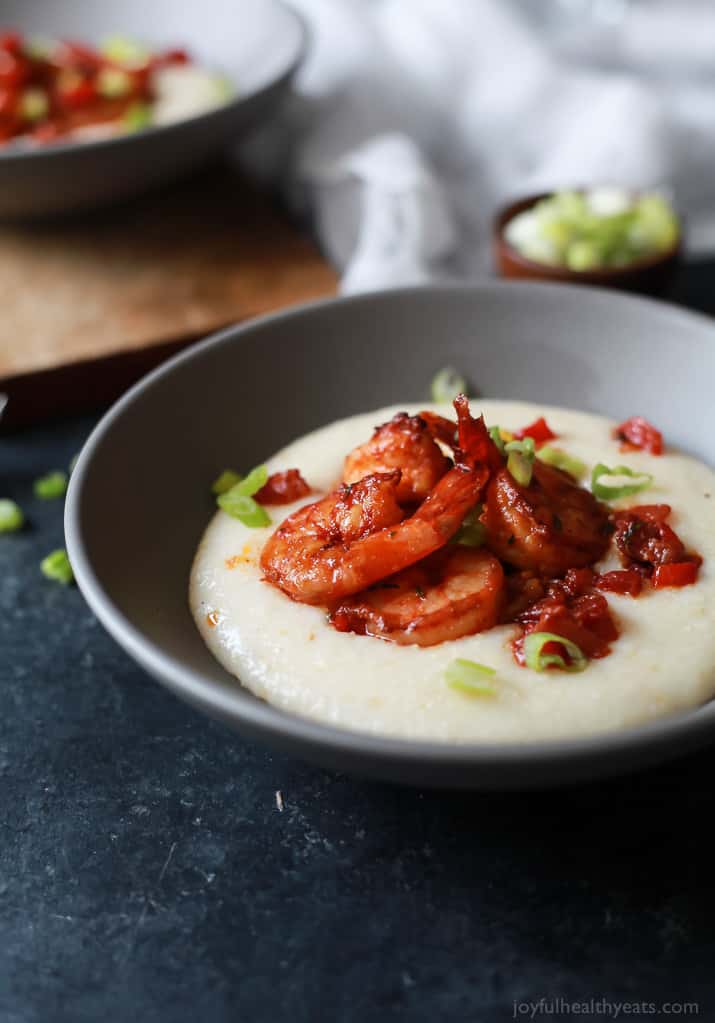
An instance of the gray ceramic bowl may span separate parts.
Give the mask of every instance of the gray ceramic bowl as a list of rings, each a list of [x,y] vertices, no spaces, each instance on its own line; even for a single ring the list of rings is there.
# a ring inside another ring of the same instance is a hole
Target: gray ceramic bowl
[[[641,729],[576,741],[515,745],[449,745],[384,739],[344,732],[283,713],[251,696],[213,660],[196,631],[187,609],[187,585],[192,556],[212,511],[206,485],[227,465],[255,464],[294,437],[333,419],[395,402],[424,399],[435,371],[449,362],[467,373],[482,395],[562,404],[622,418],[636,411],[656,421],[670,441],[715,464],[715,405],[711,399],[715,368],[715,328],[709,320],[656,302],[583,287],[503,282],[470,288],[429,288],[382,293],[312,305],[225,331],[168,362],[135,387],[106,415],[87,442],[71,480],[66,509],[66,540],[79,584],[94,612],[123,648],[149,672],[184,699],[244,733],[320,763],[378,777],[423,785],[506,788],[563,783],[617,772],[672,756],[715,739],[715,703]]]
[[[125,198],[191,170],[226,147],[270,113],[302,59],[306,43],[304,26],[296,14],[277,0],[209,0],[181,3],[174,0],[124,0],[118,5],[81,0],[61,4],[52,0],[0,0],[0,25],[36,35],[96,41],[115,33],[136,37],[158,47],[185,46],[197,61],[222,73],[235,85],[235,99],[216,110],[172,124],[116,139],[61,144],[24,150],[0,146],[0,218],[25,218],[68,213]]]

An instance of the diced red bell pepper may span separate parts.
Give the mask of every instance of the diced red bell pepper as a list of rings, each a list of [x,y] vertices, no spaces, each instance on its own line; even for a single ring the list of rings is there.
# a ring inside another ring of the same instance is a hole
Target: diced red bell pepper
[[[170,66],[185,65],[191,63],[191,59],[187,51],[183,49],[176,48],[155,55],[151,58],[150,67],[154,70]]]
[[[587,568],[569,569],[566,574],[563,583],[568,596],[575,598],[586,594],[591,586],[593,578],[593,569]]]
[[[46,121],[37,125],[32,131],[32,136],[36,141],[46,143],[54,141],[60,136],[60,130],[57,124],[50,121]]]
[[[527,634],[534,632],[551,632],[575,643],[588,658],[599,658],[609,654],[609,644],[618,637],[618,630],[611,616],[607,601],[599,594],[587,594],[569,601],[569,607],[553,598],[547,598],[528,609],[519,619]],[[518,637],[513,644],[514,654],[519,663],[523,663],[523,637]],[[545,647],[545,652],[551,652]]]
[[[29,77],[31,69],[29,61],[21,55],[17,55],[4,48],[0,48],[0,86],[8,88],[16,88],[23,84]]]
[[[89,71],[96,71],[107,63],[105,59],[98,51],[87,45],[76,41],[68,40],[63,40],[62,46],[57,55],[61,64],[65,66],[85,68]]]
[[[654,504],[650,505],[641,505],[633,506],[629,508],[616,510],[613,517],[617,524],[622,521],[626,521],[634,517],[641,520],[655,525],[666,522],[672,510],[671,506],[667,504]]]
[[[61,105],[68,109],[77,109],[88,105],[96,99],[97,93],[94,83],[88,79],[84,79],[76,85],[66,89],[59,90],[58,94],[58,98]]]
[[[643,580],[641,573],[634,569],[612,571],[599,575],[595,575],[594,584],[600,590],[636,597],[642,592]]]
[[[139,98],[153,101],[152,75],[157,68],[188,64],[192,62],[186,50],[179,48],[168,50],[154,58],[149,57],[141,67],[125,70],[130,77],[131,87],[121,97],[109,98],[100,95],[96,78],[103,69],[121,66],[106,58],[94,47],[70,39],[59,41],[47,55],[32,55],[21,32],[0,30],[0,144],[18,135],[29,135],[38,142],[49,142],[60,136],[70,134],[80,127],[121,118],[130,102]],[[21,89],[27,85],[42,88],[49,101],[49,110],[39,123],[21,115]]]
[[[0,142],[10,141],[16,134],[18,129],[15,121],[10,118],[0,121]]]
[[[22,53],[23,43],[23,37],[20,32],[12,31],[0,32],[0,49],[5,50],[16,56]]]
[[[654,570],[652,578],[652,584],[654,588],[681,587],[692,584],[696,581],[700,564],[700,559],[688,561],[664,564],[657,566]]]
[[[534,422],[514,433],[516,439],[522,440],[526,437],[532,438],[536,445],[542,444],[549,440],[557,438],[557,434],[552,431],[543,417],[539,417]]]
[[[628,448],[641,450],[654,455],[661,455],[663,450],[663,438],[660,431],[642,417],[634,416],[621,423],[614,432],[615,438],[623,441]]]
[[[12,88],[7,88],[0,86],[0,117],[14,117],[16,113],[18,104],[19,94],[17,90]]]
[[[190,58],[186,50],[181,48],[176,48],[168,50],[164,55],[164,60],[167,64],[182,65],[188,64],[190,62]]]
[[[255,499],[261,504],[278,505],[291,503],[310,493],[310,487],[303,477],[298,469],[289,469],[289,470],[272,474],[264,485],[255,495]]]

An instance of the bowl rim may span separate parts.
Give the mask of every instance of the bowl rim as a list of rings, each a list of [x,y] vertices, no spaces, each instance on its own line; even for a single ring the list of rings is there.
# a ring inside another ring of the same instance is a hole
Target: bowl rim
[[[295,75],[305,59],[310,44],[311,34],[308,23],[303,15],[285,0],[270,0],[274,7],[291,20],[298,31],[295,52],[280,73],[253,90],[236,94],[220,105],[178,120],[158,125],[151,125],[137,132],[121,134],[104,138],[57,142],[50,145],[24,148],[9,146],[0,146],[0,166],[26,161],[50,161],[84,153],[90,154],[109,150],[130,142],[143,143],[175,134],[191,124],[213,120],[240,109],[247,103],[258,99],[287,82]]]
[[[679,226],[678,238],[671,246],[662,252],[643,257],[623,266],[594,268],[590,270],[578,271],[565,266],[537,262],[525,256],[506,238],[505,229],[512,219],[520,213],[530,209],[540,201],[554,195],[556,190],[550,190],[523,196],[501,206],[493,218],[492,232],[495,242],[505,249],[511,261],[549,280],[564,280],[607,285],[615,280],[626,280],[634,275],[639,275],[658,268],[680,256],[684,246],[684,221],[678,210],[674,210]],[[586,190],[586,186],[580,186],[567,191],[582,192]],[[631,190],[636,194],[644,190]]]
[[[93,459],[104,438],[139,399],[183,365],[202,358],[207,351],[228,344],[240,343],[242,337],[272,324],[297,322],[325,309],[394,300],[410,301],[415,295],[477,295],[481,292],[537,292],[548,300],[568,292],[572,300],[583,300],[585,294],[611,305],[615,302],[644,306],[672,320],[674,327],[693,325],[713,331],[713,321],[705,315],[640,295],[615,295],[610,289],[529,281],[498,280],[472,284],[448,283],[428,286],[418,285],[311,301],[224,328],[169,359],[137,382],[101,416],[82,448],[69,482],[64,519],[66,544],[78,586],[102,625],[126,652],[163,685],[194,706],[256,734],[344,755],[348,753],[370,758],[375,762],[409,765],[430,762],[440,766],[536,768],[583,761],[607,754],[610,758],[620,751],[642,752],[689,738],[688,749],[715,737],[715,700],[645,724],[573,738],[511,743],[454,743],[392,737],[340,728],[281,710],[243,690],[235,678],[236,691],[209,681],[143,635],[121,612],[95,573],[82,536],[81,509],[85,481]]]

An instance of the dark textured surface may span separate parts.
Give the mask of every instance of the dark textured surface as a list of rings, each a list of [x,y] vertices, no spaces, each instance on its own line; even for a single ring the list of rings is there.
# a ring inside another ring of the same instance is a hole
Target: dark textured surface
[[[62,542],[61,502],[40,503],[31,498],[31,480],[42,471],[67,464],[91,425],[76,420],[51,429],[0,438],[0,491],[21,501],[32,522],[22,534],[0,538],[0,1023],[83,1023],[87,1021],[293,1021],[487,1021],[512,1019],[515,999],[611,1000],[635,1002],[700,1002],[700,1019],[715,1020],[713,851],[711,839],[713,752],[609,784],[526,796],[422,793],[379,786],[324,772],[253,747],[177,702],[136,668],[95,623],[78,591],[47,583],[37,572],[41,555]],[[707,267],[686,276],[680,291],[692,305],[707,306]]]

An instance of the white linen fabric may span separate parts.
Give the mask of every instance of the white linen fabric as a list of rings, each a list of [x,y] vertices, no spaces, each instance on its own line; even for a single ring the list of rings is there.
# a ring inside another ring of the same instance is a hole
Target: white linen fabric
[[[715,84],[705,78],[661,73],[693,48],[674,23],[673,3],[633,4],[612,38],[621,66],[599,67],[559,57],[531,19],[510,0],[292,0],[310,28],[310,53],[296,80],[294,92],[277,119],[260,132],[242,157],[254,172],[282,188],[294,208],[310,218],[324,250],[342,274],[342,291],[349,292],[450,278],[470,279],[489,273],[491,220],[498,205],[509,198],[543,189],[595,184],[667,188],[688,219],[692,250],[715,248]],[[698,18],[684,21],[696,39],[715,38],[715,5],[701,7]]]

